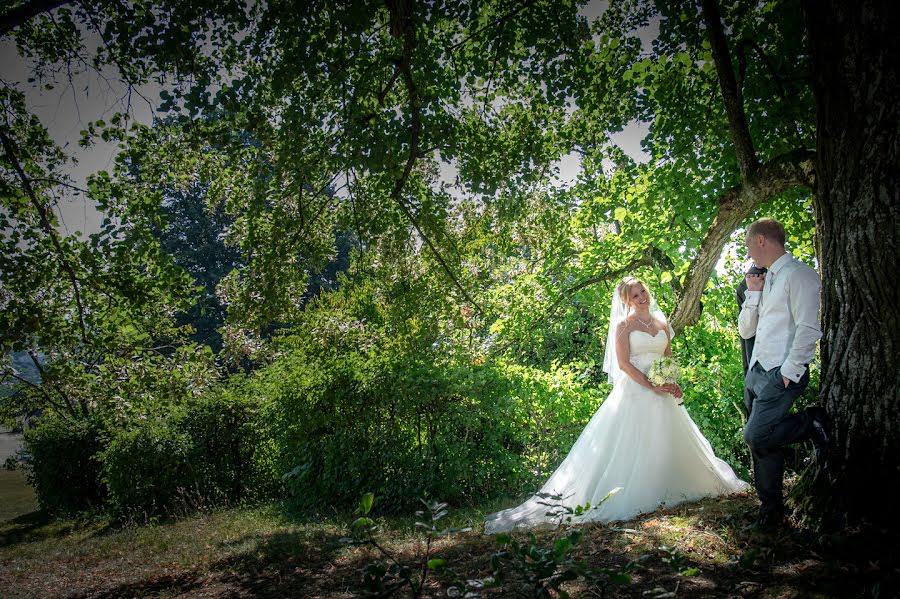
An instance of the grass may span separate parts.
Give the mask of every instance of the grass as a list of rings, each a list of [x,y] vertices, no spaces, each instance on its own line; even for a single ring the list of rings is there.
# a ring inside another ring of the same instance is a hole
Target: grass
[[[300,520],[290,518],[273,506],[224,510],[163,521],[151,519],[139,524],[117,525],[100,518],[52,520],[37,512],[0,523],[0,588],[4,597],[94,597],[360,597],[362,569],[379,557],[370,547],[349,547],[338,542],[349,530],[350,516]],[[791,526],[768,534],[749,527],[755,498],[745,495],[703,501],[661,511],[626,523],[584,526],[585,538],[574,550],[573,557],[596,567],[616,568],[634,562],[631,584],[614,588],[614,597],[789,597],[894,596],[898,577],[897,540],[876,531],[847,531],[825,537]],[[483,511],[471,509],[451,513],[447,526],[472,526],[474,531],[440,538],[434,549],[461,578],[482,578],[490,573],[490,556],[499,549],[493,538],[480,534]],[[402,562],[413,564],[424,546],[411,518],[380,518],[379,542]],[[453,578],[443,572],[425,587],[425,597],[445,597]],[[522,586],[514,575],[503,588],[484,591],[485,596],[507,597]],[[573,596],[600,596],[580,579],[566,584]],[[538,543],[550,547],[563,530],[538,532]]]
[[[37,507],[37,500],[33,489],[27,485],[24,472],[20,469],[10,471],[0,467],[0,521],[11,519],[35,511]]]

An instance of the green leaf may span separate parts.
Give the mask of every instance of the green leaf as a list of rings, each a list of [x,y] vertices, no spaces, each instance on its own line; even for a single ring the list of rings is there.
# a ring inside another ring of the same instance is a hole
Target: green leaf
[[[365,528],[371,527],[375,524],[373,520],[367,517],[360,517],[352,523],[351,527],[355,530]]]
[[[367,515],[370,511],[373,506],[374,502],[374,493],[369,492],[363,495],[360,501],[359,508],[362,514]]]
[[[558,557],[565,555],[572,547],[572,540],[568,538],[561,538],[556,541],[554,545],[554,551]]]

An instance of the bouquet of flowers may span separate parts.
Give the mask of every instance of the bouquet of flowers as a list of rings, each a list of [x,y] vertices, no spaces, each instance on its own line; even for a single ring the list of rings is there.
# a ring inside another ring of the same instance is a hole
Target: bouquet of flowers
[[[660,385],[668,383],[678,383],[681,374],[681,370],[679,364],[673,357],[667,356],[662,356],[653,362],[648,373],[648,377],[651,383],[655,385]]]

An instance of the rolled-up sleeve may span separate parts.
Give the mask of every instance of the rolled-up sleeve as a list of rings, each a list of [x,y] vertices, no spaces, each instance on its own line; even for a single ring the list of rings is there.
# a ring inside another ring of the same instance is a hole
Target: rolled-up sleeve
[[[746,340],[755,336],[757,328],[759,315],[758,309],[762,292],[747,290],[745,293],[745,298],[738,319],[738,327],[740,336]]]
[[[792,276],[789,282],[789,307],[795,327],[795,334],[786,359],[782,365],[781,374],[785,377],[795,382],[799,381],[815,354],[815,344],[822,336],[819,320],[820,298],[821,281],[817,273],[811,268],[802,268]]]

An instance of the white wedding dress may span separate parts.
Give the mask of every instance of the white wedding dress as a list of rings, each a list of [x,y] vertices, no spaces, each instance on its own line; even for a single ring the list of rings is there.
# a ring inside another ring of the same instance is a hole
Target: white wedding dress
[[[711,446],[684,409],[673,396],[654,392],[624,375],[588,423],[565,459],[542,487],[538,493],[561,495],[566,506],[598,505],[613,489],[622,488],[595,509],[591,509],[581,516],[572,518],[573,522],[626,520],[664,506],[671,506],[690,500],[742,491],[749,485],[737,477],[727,463],[715,457]],[[535,495],[521,505],[489,515],[485,523],[485,533],[490,534],[557,523],[560,519],[546,515],[550,507],[541,503],[552,501]],[[642,331],[631,331],[629,338],[631,364],[646,373],[654,360],[662,355],[668,343],[666,334],[661,330],[654,336]]]

